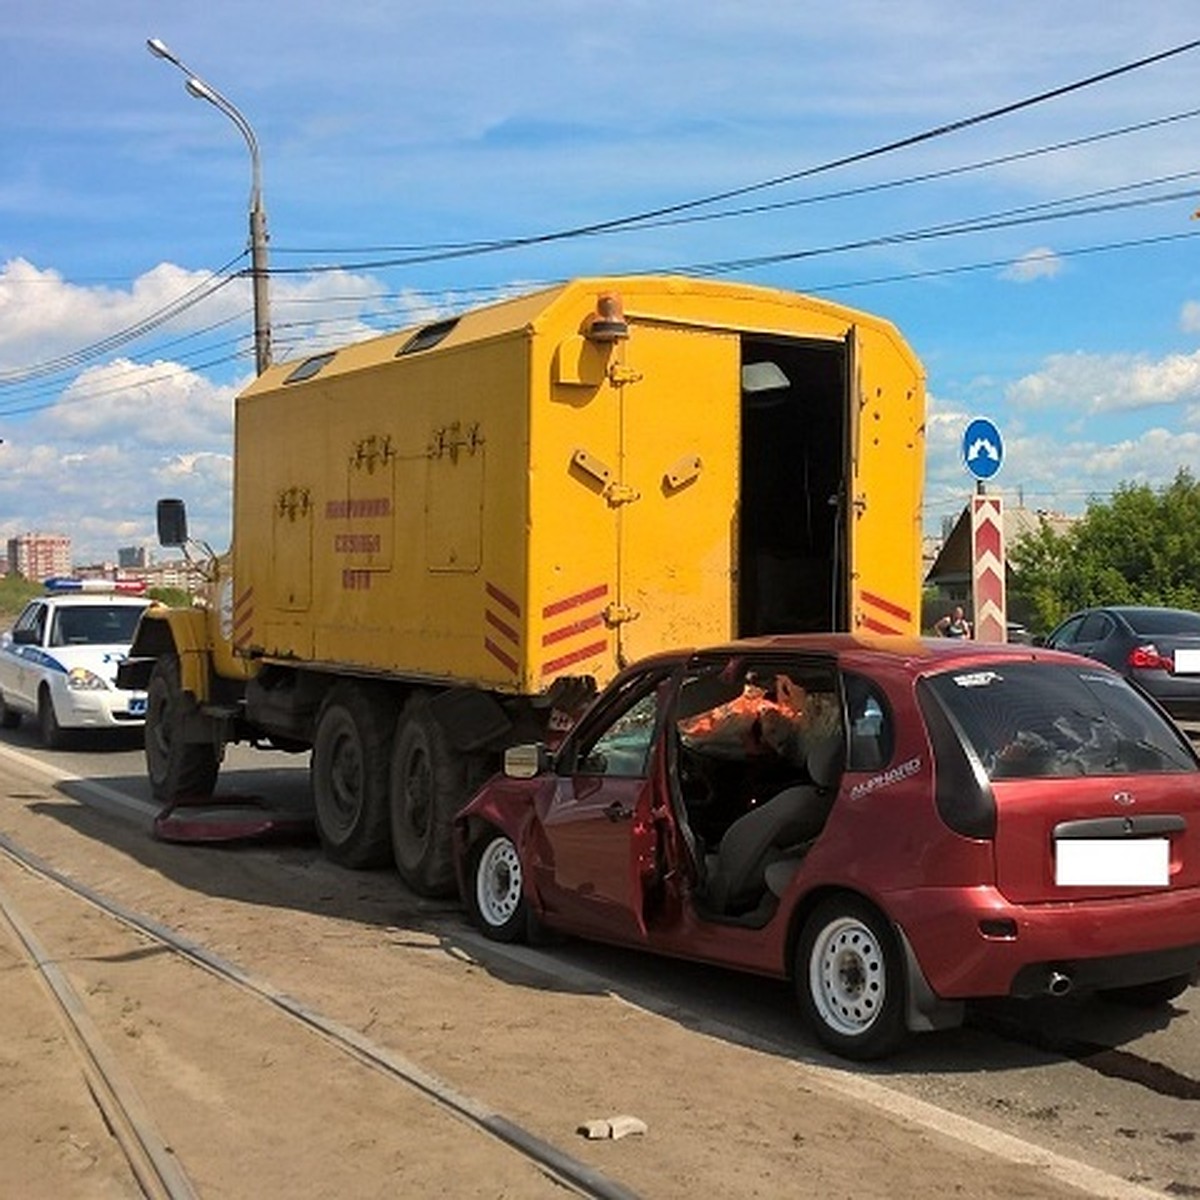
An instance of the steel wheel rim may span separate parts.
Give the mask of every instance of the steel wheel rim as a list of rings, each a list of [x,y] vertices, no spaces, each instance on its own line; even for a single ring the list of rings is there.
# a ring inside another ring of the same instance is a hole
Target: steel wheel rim
[[[513,843],[508,838],[500,837],[493,840],[482,853],[476,872],[476,899],[479,912],[489,925],[498,928],[511,919],[520,904],[522,892],[522,872],[519,856]]]
[[[809,964],[810,993],[820,1017],[827,1026],[845,1036],[858,1036],[867,1032],[880,1017],[886,1000],[886,964],[884,951],[875,933],[861,921],[851,917],[842,917],[829,922],[819,933],[814,943]]]

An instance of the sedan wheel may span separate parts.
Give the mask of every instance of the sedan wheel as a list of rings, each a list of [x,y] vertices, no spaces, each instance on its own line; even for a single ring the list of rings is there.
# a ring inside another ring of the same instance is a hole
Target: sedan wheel
[[[39,696],[38,709],[39,730],[42,743],[47,749],[61,749],[67,744],[68,734],[59,723],[54,707],[53,700],[47,688],[43,687]]]
[[[479,842],[472,856],[468,898],[471,914],[478,926],[489,939],[510,943],[522,938],[526,932],[527,908],[523,893],[523,871],[517,847],[506,835],[495,833]]]
[[[853,896],[826,901],[815,910],[805,927],[798,946],[795,974],[799,998],[823,1044],[841,1055],[860,1060],[882,1057],[896,1049],[907,1036],[904,1020],[904,980],[897,941],[885,919],[869,905]]]

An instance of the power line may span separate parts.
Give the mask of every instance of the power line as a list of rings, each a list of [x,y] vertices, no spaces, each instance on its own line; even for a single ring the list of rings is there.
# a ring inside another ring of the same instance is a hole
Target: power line
[[[729,273],[834,254],[1012,228],[1047,222],[1120,211],[1193,198],[1194,191],[1178,191],[1153,197],[1091,205],[1060,212],[1033,212],[1023,209],[920,229],[851,240],[833,245],[677,266],[674,271],[704,275]]]
[[[239,275],[228,273],[231,266],[246,256],[244,251],[218,270],[180,295],[133,324],[90,344],[55,358],[24,368],[0,372],[0,386],[55,374],[83,365],[112,351],[160,327],[210,297],[236,279]]]
[[[754,216],[801,207],[860,197],[942,180],[1003,166],[1146,131],[1200,116],[1200,107],[1174,114],[1032,148],[930,171],[782,200],[707,213],[692,213],[639,222],[631,219],[625,224],[597,231],[598,234],[646,230]],[[416,245],[311,248],[272,246],[274,255],[388,253],[421,254],[435,251],[484,249],[497,244],[494,240]]]
[[[1200,42],[1198,38],[1163,51],[1043,92],[868,149],[762,181],[630,215],[543,234],[458,245],[388,260],[277,269],[272,274],[312,274],[406,266],[541,244],[619,229],[634,229],[720,203],[895,152],[1047,102],[1194,50]],[[140,321],[90,345],[31,367],[0,373],[0,386],[58,374],[86,363],[145,335],[205,300],[241,274],[228,274],[230,268],[246,255],[244,251],[211,277]],[[935,237],[954,236],[1038,220],[1061,219],[1141,204],[1166,202],[1167,196],[1149,200],[1033,217],[998,217],[950,223],[943,226],[844,243],[838,246],[727,260],[695,266],[697,273],[719,273],[756,266],[770,265],[812,256]],[[1158,119],[1163,122],[1187,117],[1195,112]],[[1128,126],[1126,132],[1142,126]]]
[[[1172,48],[1046,91],[865,150],[856,152],[765,180],[621,217],[576,226],[553,232],[472,243],[404,255],[398,258],[370,260],[332,265],[275,268],[272,274],[311,273],[339,270],[372,270],[473,256],[544,244],[632,226],[658,218],[691,211],[873,159],[1000,118],[1141,69],[1200,47],[1200,38]]]

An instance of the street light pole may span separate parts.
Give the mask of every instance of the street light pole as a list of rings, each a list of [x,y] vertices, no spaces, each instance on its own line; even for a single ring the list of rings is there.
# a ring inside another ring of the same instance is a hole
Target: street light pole
[[[250,153],[252,177],[249,214],[249,226],[254,313],[256,366],[258,374],[262,374],[272,361],[268,279],[267,228],[266,215],[262,200],[261,167],[257,138],[250,124],[233,103],[189,68],[159,38],[149,38],[146,44],[152,54],[171,63],[186,75],[186,90],[196,98],[206,100],[232,120],[244,138]]]

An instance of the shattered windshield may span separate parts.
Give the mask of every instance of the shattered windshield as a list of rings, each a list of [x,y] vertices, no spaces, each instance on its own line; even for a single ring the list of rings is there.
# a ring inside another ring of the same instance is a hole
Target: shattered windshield
[[[1139,773],[1198,772],[1197,759],[1168,720],[1117,674],[1083,666],[1026,662],[944,673],[925,682],[960,727],[991,779],[1111,775]]]

